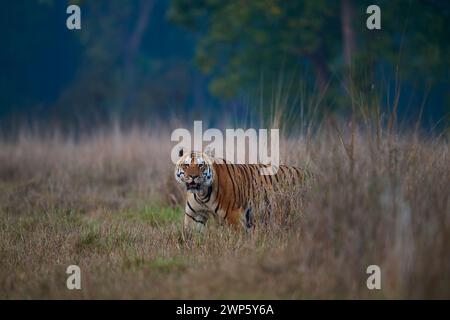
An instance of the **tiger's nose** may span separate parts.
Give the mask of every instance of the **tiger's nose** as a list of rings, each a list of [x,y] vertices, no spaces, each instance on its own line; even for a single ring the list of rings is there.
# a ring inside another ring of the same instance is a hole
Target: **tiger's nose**
[[[195,176],[191,176],[191,180],[193,181],[200,176],[197,175]]]

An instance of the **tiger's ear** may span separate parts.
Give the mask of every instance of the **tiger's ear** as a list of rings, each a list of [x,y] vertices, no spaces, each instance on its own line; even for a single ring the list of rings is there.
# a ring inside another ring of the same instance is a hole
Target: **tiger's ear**
[[[178,153],[179,157],[182,157],[184,153],[183,147],[182,149],[181,147]]]

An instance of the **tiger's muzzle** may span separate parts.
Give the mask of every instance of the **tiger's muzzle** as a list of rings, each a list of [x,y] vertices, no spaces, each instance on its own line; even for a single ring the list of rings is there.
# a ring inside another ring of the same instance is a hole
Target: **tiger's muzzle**
[[[187,183],[186,182],[186,186],[187,190],[200,190],[201,184],[194,181],[191,182]]]
[[[203,180],[198,176],[191,176],[189,180],[191,181],[186,181],[185,184],[188,191],[198,191],[201,189],[202,183],[203,182],[199,180]]]

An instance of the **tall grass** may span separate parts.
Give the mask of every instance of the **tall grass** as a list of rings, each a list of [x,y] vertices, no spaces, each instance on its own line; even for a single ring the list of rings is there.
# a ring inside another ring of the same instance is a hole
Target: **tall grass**
[[[316,133],[282,138],[281,156],[284,163],[308,168],[314,172],[314,182],[306,188],[299,188],[275,197],[273,208],[279,218],[264,226],[259,226],[252,234],[240,233],[225,227],[213,227],[189,245],[181,238],[182,196],[174,181],[170,159],[170,130],[112,129],[76,139],[61,135],[20,134],[17,139],[0,141],[0,297],[5,298],[450,298],[450,159],[448,142],[444,139],[382,130],[381,126],[372,127],[363,121],[349,126],[332,120],[325,122]],[[66,288],[65,267],[77,263],[82,269],[82,291],[71,291]],[[366,268],[373,264],[379,265],[382,273],[382,290],[368,290]]]

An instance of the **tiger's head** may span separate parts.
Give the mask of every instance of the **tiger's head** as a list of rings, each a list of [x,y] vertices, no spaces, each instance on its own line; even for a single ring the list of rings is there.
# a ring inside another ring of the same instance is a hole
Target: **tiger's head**
[[[180,150],[180,158],[177,163],[175,169],[175,179],[181,184],[185,185],[188,192],[198,193],[206,191],[212,184],[214,176],[213,163],[209,156],[202,152],[197,152],[193,151],[189,153],[183,154],[183,150]]]

